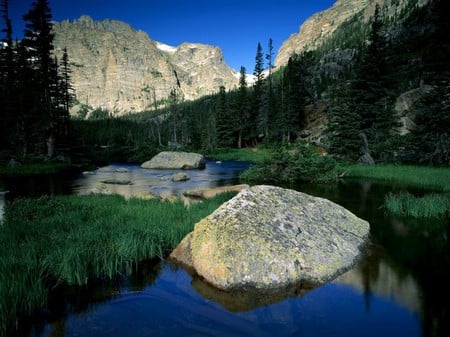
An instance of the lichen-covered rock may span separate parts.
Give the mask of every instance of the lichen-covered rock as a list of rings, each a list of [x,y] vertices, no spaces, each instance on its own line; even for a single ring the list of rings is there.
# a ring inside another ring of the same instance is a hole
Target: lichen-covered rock
[[[342,207],[328,200],[311,196],[297,191],[272,186],[260,185],[245,189],[220,207],[213,213],[196,224],[194,231],[188,234],[171,254],[171,258],[192,269],[209,283],[220,289],[229,290],[250,288],[257,289],[275,289],[300,283],[319,284],[329,281],[351,267],[360,255],[360,249],[367,239],[369,232],[369,224]]]
[[[201,169],[205,167],[205,160],[203,155],[195,153],[181,152],[163,151],[158,154],[148,161],[144,162],[141,166],[142,168],[151,169]]]

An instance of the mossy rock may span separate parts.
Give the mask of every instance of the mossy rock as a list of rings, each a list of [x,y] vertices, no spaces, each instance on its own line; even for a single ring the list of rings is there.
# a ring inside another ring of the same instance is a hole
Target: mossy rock
[[[196,224],[194,231],[188,234],[171,254],[171,258],[192,269],[207,282],[222,290],[249,289],[275,289],[301,283],[321,284],[331,280],[354,265],[361,253],[361,249],[368,238],[370,227],[368,222],[359,218],[344,208],[328,200],[311,196],[297,191],[272,186],[258,185],[244,190],[220,207],[213,213]]]

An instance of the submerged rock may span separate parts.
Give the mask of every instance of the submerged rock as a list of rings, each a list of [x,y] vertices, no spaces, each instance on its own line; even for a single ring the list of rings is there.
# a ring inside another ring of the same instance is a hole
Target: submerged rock
[[[171,177],[171,181],[176,182],[186,181],[190,180],[190,176],[188,174],[181,172],[180,172],[173,174]]]
[[[131,180],[125,179],[106,179],[101,181],[101,183],[107,184],[118,185],[130,185],[132,184]]]
[[[354,265],[369,234],[369,224],[342,207],[328,200],[311,196],[297,191],[272,186],[261,185],[242,190],[239,194],[221,206],[213,213],[196,224],[194,231],[188,234],[171,254],[171,258],[181,263],[201,276],[205,281],[222,290],[251,289],[276,289],[301,283],[320,284],[331,280]]]
[[[211,188],[203,188],[187,190],[183,192],[183,195],[187,197],[202,199],[206,199],[211,198],[219,194],[227,192],[239,192],[243,190],[244,189],[249,188],[249,185],[245,184],[239,184],[241,185],[223,186]]]
[[[142,168],[151,169],[201,169],[205,167],[205,160],[203,155],[195,153],[181,152],[163,151],[158,154],[148,161],[144,162],[141,166]]]

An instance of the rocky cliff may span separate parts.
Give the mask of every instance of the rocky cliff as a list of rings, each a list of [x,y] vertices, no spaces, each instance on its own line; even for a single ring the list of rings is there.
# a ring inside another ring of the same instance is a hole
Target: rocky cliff
[[[394,17],[399,15],[405,6],[415,1],[419,7],[429,2],[429,0],[337,0],[331,8],[313,15],[309,18],[301,25],[298,33],[294,33],[283,43],[278,52],[275,62],[275,66],[278,67],[286,64],[291,56],[306,51],[315,50],[339,28],[342,24],[356,15],[358,19],[364,22],[369,22],[374,13],[376,4],[379,4],[383,15],[389,17]]]
[[[107,110],[116,115],[132,112],[139,112],[148,109],[154,102],[166,99],[173,88],[181,91],[184,99],[191,100],[219,90],[221,85],[229,89],[238,85],[238,77],[235,71],[224,63],[222,52],[219,47],[192,43],[185,43],[177,47],[171,47],[153,40],[144,32],[135,30],[129,25],[120,21],[108,20],[97,22],[88,16],[83,16],[77,20],[54,23],[54,43],[57,56],[61,59],[62,51],[66,46],[72,72],[71,77],[77,100],[77,105],[71,109],[73,114],[82,109],[88,110],[101,109]]]

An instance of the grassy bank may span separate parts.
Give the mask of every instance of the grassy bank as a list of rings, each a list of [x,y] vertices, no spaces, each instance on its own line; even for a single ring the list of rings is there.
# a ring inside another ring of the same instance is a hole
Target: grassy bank
[[[265,148],[245,148],[241,149],[218,149],[207,155],[210,157],[219,160],[233,160],[251,162],[251,163],[260,164],[269,160],[273,157],[274,151],[273,149]]]
[[[419,166],[389,165],[352,165],[341,168],[345,175],[347,177],[370,178],[385,181],[402,183],[409,186],[430,189],[442,192],[450,192],[450,168],[425,167]]]
[[[213,212],[217,207],[231,197],[234,193],[227,193],[194,205],[186,209],[181,202],[163,202],[155,200],[125,199],[119,196],[107,196],[93,195],[81,197],[77,196],[44,197],[37,199],[21,199],[7,205],[4,222],[0,227],[0,249],[2,253],[0,262],[0,335],[5,335],[7,327],[17,323],[18,317],[31,314],[45,305],[48,287],[52,287],[60,283],[72,285],[82,285],[94,278],[110,278],[137,262],[155,257],[163,257],[180,242],[198,220]]]

